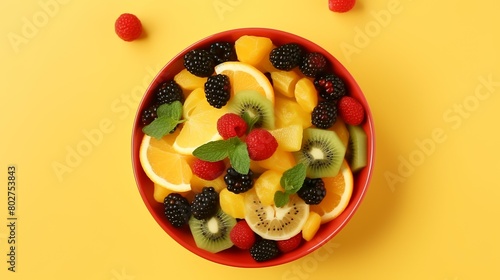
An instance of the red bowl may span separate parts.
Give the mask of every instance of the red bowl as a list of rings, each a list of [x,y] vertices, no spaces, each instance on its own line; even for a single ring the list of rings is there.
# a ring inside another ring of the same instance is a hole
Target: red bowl
[[[364,95],[354,79],[347,70],[336,58],[321,47],[308,40],[293,34],[277,30],[262,28],[243,28],[218,33],[205,38],[189,46],[167,63],[154,79],[148,88],[138,107],[133,126],[132,141],[132,160],[134,173],[139,192],[146,206],[153,217],[165,232],[182,246],[197,255],[213,262],[229,266],[250,268],[275,266],[295,260],[307,255],[319,248],[330,240],[347,224],[358,208],[368,188],[373,170],[375,141],[372,115]],[[172,78],[183,69],[183,56],[192,49],[208,47],[211,43],[218,41],[234,41],[243,35],[265,36],[269,38],[277,45],[292,42],[298,43],[308,50],[322,53],[330,62],[335,73],[345,81],[349,94],[361,102],[366,111],[366,120],[362,126],[367,135],[368,143],[368,166],[354,175],[354,187],[350,203],[340,216],[328,223],[322,225],[312,240],[308,242],[304,242],[302,246],[291,252],[281,255],[277,258],[264,262],[257,262],[253,260],[248,251],[240,250],[234,247],[216,254],[207,252],[197,247],[188,229],[180,230],[170,225],[164,217],[163,205],[155,201],[153,197],[154,186],[142,169],[139,158],[139,151],[143,134],[140,123],[141,113],[147,106],[153,98],[153,89],[161,82]]]

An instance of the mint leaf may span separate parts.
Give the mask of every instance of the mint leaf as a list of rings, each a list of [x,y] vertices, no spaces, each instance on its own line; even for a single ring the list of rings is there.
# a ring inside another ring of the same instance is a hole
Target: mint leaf
[[[279,191],[275,191],[274,202],[277,207],[281,207],[287,204],[289,200],[289,196],[297,192],[302,186],[305,180],[306,176],[306,166],[304,163],[300,163],[285,171],[282,176],[280,180],[280,185],[284,188],[285,192]]]
[[[277,207],[282,207],[286,205],[289,201],[289,194],[287,194],[281,191],[276,191],[274,195],[274,202]]]
[[[295,193],[301,188],[304,181],[306,177],[306,166],[304,163],[300,163],[285,171],[282,176],[280,182],[281,186],[284,188],[287,193],[291,194]]]
[[[169,117],[175,120],[180,120],[182,117],[182,103],[179,101],[175,101],[169,104],[163,104],[158,107],[157,112],[158,117],[160,117],[164,116]]]
[[[142,129],[143,132],[148,135],[157,139],[161,139],[165,135],[170,132],[174,130],[178,124],[184,122],[181,118],[182,116],[182,102],[176,101],[170,104],[163,104],[158,107],[157,112],[158,117],[149,124]]]
[[[197,148],[193,151],[193,155],[198,158],[207,161],[213,162],[223,160],[228,156],[232,167],[239,173],[244,174],[248,174],[250,167],[250,160],[248,152],[246,143],[241,140],[237,137],[233,137],[226,140],[222,140],[212,141],[205,144]]]
[[[160,139],[165,135],[174,129],[180,121],[164,116],[163,117],[159,117],[143,128],[142,131],[146,134],[157,139]]]
[[[230,141],[224,140],[218,140],[216,141],[212,141],[200,146],[193,151],[193,155],[198,158],[206,161],[213,162],[219,161],[224,159],[229,156],[229,151],[233,149],[232,146],[234,145]]]
[[[233,137],[238,140],[229,140],[231,143],[231,148],[228,152],[229,157],[231,165],[238,173],[243,174],[248,174],[250,167],[250,160],[248,152],[246,143],[242,142],[238,137]]]

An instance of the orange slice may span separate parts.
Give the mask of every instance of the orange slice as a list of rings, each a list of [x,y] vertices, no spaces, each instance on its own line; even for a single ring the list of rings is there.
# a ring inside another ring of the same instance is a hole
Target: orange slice
[[[321,223],[325,223],[332,220],[341,214],[347,206],[351,197],[353,189],[353,176],[348,164],[344,161],[338,174],[334,177],[328,177],[322,178],[325,184],[326,191],[326,195],[319,205],[310,205],[310,210],[317,213],[321,216]]]
[[[155,184],[163,187],[171,191],[178,192],[185,192],[191,190],[190,183],[192,172],[189,163],[191,157],[178,154],[172,147],[172,143],[179,132],[172,134],[168,134],[161,139],[157,139],[146,135],[143,138],[140,148],[140,162],[146,174]]]
[[[274,105],[274,92],[273,87],[267,77],[263,73],[253,66],[249,64],[241,62],[232,61],[228,61],[220,64],[215,67],[215,72],[218,74],[224,74],[228,76],[230,80],[231,88],[231,93],[233,97],[234,94],[244,90],[253,90],[258,92],[270,100]]]
[[[203,88],[197,88],[186,98],[183,108],[183,117],[185,121],[178,136],[172,146],[178,153],[189,155],[198,147],[210,141],[222,139],[217,130],[217,121],[223,114],[227,113],[227,109],[224,107],[220,109],[213,107],[207,102]]]

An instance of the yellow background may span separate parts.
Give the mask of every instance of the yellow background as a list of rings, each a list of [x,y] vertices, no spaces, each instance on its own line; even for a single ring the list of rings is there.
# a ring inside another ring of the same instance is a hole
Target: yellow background
[[[355,8],[345,15],[329,12],[326,0],[241,0],[131,1],[23,0],[0,2],[0,134],[0,178],[0,279],[80,279],[131,280],[164,279],[177,275],[197,279],[426,279],[444,280],[496,279],[500,273],[500,208],[498,126],[500,100],[499,1],[370,0],[359,0]],[[377,136],[376,163],[371,186],[360,209],[344,230],[317,253],[282,266],[262,269],[239,269],[218,265],[200,258],[185,250],[166,235],[148,213],[138,193],[132,173],[130,147],[132,122],[143,91],[158,70],[187,45],[216,32],[239,27],[267,27],[285,30],[312,40],[333,53],[354,75],[371,105]],[[7,165],[17,166],[17,273],[7,272]],[[114,20],[123,12],[135,13],[142,21],[147,36],[135,42],[123,42],[114,33]],[[57,173],[54,167],[67,166]],[[77,147],[84,155],[75,156]]]

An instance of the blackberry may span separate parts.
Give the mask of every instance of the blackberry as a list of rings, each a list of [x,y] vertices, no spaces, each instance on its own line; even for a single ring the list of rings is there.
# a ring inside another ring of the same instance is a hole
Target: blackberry
[[[306,204],[313,205],[317,205],[323,200],[326,195],[326,189],[323,180],[320,178],[306,178],[302,186],[297,193],[300,198],[303,199]]]
[[[195,49],[190,51],[184,55],[184,67],[191,73],[199,77],[207,77],[211,76],[214,71],[215,63],[213,55],[210,54],[210,52],[204,49]]]
[[[184,100],[183,92],[181,87],[173,80],[169,80],[162,83],[156,88],[156,98],[158,105],[166,104],[170,104],[174,102],[175,101],[179,101],[182,103]]]
[[[346,88],[343,80],[335,74],[330,73],[328,74],[321,75],[315,78],[314,83],[319,95],[326,100],[331,101],[335,101],[339,99],[346,94]]]
[[[298,44],[294,43],[289,43],[280,46],[272,50],[270,54],[270,61],[275,68],[282,70],[287,71],[291,70],[296,67],[301,63],[303,56],[304,51],[302,47]]]
[[[256,241],[252,247],[250,249],[250,253],[253,259],[258,262],[262,262],[267,261],[273,259],[279,255],[279,249],[276,241],[272,240],[265,239],[261,239],[261,240]]]
[[[253,177],[253,173],[251,169],[247,174],[241,174],[237,172],[234,168],[230,167],[227,171],[227,173],[224,177],[224,180],[227,186],[227,189],[232,192],[237,194],[239,193],[243,193],[249,190],[253,187],[254,182]]]
[[[194,199],[191,205],[191,213],[195,218],[200,220],[208,218],[214,215],[218,211],[219,205],[219,196],[213,187],[203,187],[202,192],[195,195]]]
[[[157,118],[157,112],[158,104],[155,103],[144,109],[141,115],[141,122],[143,126],[145,126],[149,124],[154,120]]]
[[[315,52],[310,52],[305,55],[302,60],[299,66],[299,70],[306,76],[311,77],[315,77],[319,74],[324,72],[326,70],[328,63],[326,58],[321,53]]]
[[[186,224],[189,220],[191,215],[191,206],[186,198],[177,193],[171,193],[165,197],[164,202],[164,207],[165,215],[168,221],[175,227],[181,227]]]
[[[204,87],[205,95],[207,100],[210,105],[216,108],[220,108],[227,104],[230,97],[230,82],[229,77],[223,74],[218,74],[213,76],[208,77],[207,81],[205,82]]]
[[[311,114],[311,120],[312,124],[319,128],[326,129],[330,128],[336,122],[337,116],[337,106],[329,101],[320,101],[313,110]]]
[[[228,61],[236,61],[237,59],[236,53],[235,51],[234,44],[233,44],[229,42],[216,42],[212,44],[211,44],[209,48],[209,52],[214,58],[215,63],[218,64]]]

